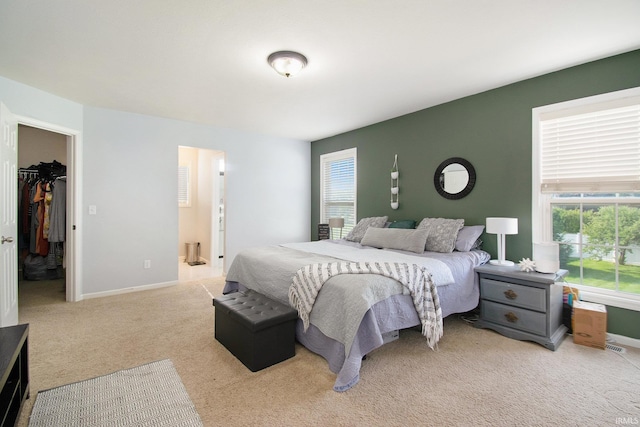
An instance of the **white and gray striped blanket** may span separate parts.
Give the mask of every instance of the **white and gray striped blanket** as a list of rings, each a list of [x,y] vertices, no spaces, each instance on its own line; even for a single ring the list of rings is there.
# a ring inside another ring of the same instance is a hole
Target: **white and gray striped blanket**
[[[289,300],[292,306],[297,309],[306,331],[309,325],[309,317],[317,296],[325,282],[333,276],[343,274],[376,274],[392,278],[400,283],[408,289],[422,325],[422,334],[426,337],[428,346],[433,349],[443,334],[443,328],[442,313],[435,285],[430,273],[426,269],[415,264],[399,263],[367,262],[331,262],[310,264],[299,269],[293,277],[293,282],[289,289]]]

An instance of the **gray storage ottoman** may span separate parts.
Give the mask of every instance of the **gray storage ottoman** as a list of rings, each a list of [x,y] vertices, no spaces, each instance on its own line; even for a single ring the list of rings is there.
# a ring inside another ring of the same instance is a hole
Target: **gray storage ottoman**
[[[289,306],[273,300],[253,290],[247,290],[229,294],[214,298],[213,303],[215,310],[215,338],[253,372],[260,370],[295,356],[295,330],[297,315],[297,311]]]

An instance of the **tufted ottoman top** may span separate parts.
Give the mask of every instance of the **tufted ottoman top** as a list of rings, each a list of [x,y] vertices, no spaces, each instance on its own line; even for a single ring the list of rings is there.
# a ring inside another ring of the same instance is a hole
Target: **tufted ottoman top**
[[[216,310],[220,310],[227,314],[249,329],[253,332],[297,318],[297,311],[291,307],[271,299],[266,296],[252,290],[245,290],[247,291],[236,292],[218,297],[213,300],[213,304]]]

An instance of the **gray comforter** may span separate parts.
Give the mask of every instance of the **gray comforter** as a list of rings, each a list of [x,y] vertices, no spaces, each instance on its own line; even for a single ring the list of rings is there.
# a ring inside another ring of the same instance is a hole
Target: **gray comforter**
[[[332,277],[320,291],[310,317],[311,329],[305,332],[298,328],[298,340],[310,349],[322,355],[328,360],[331,368],[338,376],[334,389],[341,391],[353,386],[357,381],[363,351],[368,351],[382,344],[381,334],[393,328],[401,328],[420,324],[406,289],[393,279],[377,275],[363,274],[359,275],[343,275]],[[288,292],[293,276],[298,269],[313,263],[333,262],[337,260],[356,261],[380,261],[416,263],[427,268],[434,278],[444,316],[454,312],[464,312],[476,307],[479,298],[473,268],[487,261],[489,257],[484,251],[458,252],[451,254],[427,253],[423,255],[410,254],[405,252],[374,249],[343,241],[322,241],[318,242],[246,249],[238,254],[228,272],[225,293],[240,289],[250,288],[289,305]],[[407,306],[405,313],[385,313],[384,303],[388,301],[399,301]],[[378,327],[375,313],[387,315],[391,314],[391,320],[385,320],[386,325]],[[358,348],[352,350],[355,342]]]

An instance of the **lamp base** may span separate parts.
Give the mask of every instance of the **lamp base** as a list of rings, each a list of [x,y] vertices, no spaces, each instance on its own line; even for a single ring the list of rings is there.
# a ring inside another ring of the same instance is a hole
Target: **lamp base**
[[[507,266],[513,266],[515,265],[514,262],[506,260],[505,261],[501,261],[496,259],[497,260],[490,260],[490,262],[488,262],[492,265]]]

